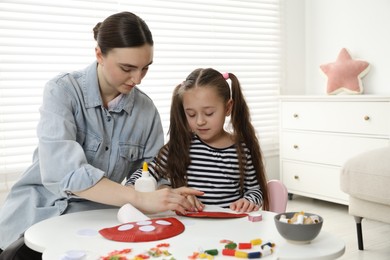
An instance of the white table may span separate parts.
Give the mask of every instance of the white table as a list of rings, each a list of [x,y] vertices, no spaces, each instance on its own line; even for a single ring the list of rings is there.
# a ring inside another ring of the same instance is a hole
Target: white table
[[[276,214],[269,212],[262,212],[263,220],[259,222],[250,222],[247,217],[241,218],[221,219],[177,217],[185,226],[185,231],[181,234],[172,238],[158,241],[138,243],[127,243],[108,240],[101,236],[97,231],[103,228],[115,226],[120,224],[117,219],[117,209],[103,209],[74,213],[48,219],[32,226],[25,233],[25,244],[35,250],[43,253],[43,260],[52,260],[61,259],[70,250],[81,250],[88,255],[82,260],[98,259],[102,256],[106,256],[111,251],[129,248],[133,250],[132,257],[145,251],[161,243],[170,243],[168,250],[176,260],[185,260],[195,252],[201,250],[218,249],[219,254],[214,260],[227,259],[239,259],[231,256],[223,256],[221,253],[224,245],[219,242],[224,239],[228,239],[237,243],[248,242],[253,239],[260,238],[264,241],[269,241],[276,244],[274,254],[261,259],[294,259],[298,260],[311,259],[335,259],[344,254],[345,244],[342,240],[331,234],[323,231],[310,244],[294,244],[288,242],[280,236],[276,229],[273,218]],[[82,235],[83,231],[89,231],[93,234]],[[255,247],[252,251],[258,251]],[[156,260],[163,258],[152,258]]]

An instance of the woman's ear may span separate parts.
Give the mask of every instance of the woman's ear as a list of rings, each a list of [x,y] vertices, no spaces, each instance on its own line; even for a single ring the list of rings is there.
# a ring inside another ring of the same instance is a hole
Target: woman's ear
[[[99,46],[96,46],[95,49],[95,54],[97,61],[100,65],[103,65],[103,55]]]
[[[226,116],[230,116],[231,112],[232,112],[233,104],[233,100],[231,99],[227,102],[226,107],[225,117]]]

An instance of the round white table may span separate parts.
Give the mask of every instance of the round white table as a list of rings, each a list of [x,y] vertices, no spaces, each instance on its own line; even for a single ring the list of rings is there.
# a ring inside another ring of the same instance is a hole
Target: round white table
[[[220,254],[213,259],[239,259],[231,256],[223,256],[221,252],[225,245],[219,242],[225,239],[234,241],[236,243],[247,243],[256,238],[260,238],[265,242],[275,243],[274,253],[261,259],[294,259],[298,260],[311,259],[335,259],[343,255],[345,248],[345,244],[342,240],[331,234],[323,231],[309,244],[296,244],[288,242],[279,235],[274,224],[274,213],[262,211],[263,220],[259,222],[250,222],[247,217],[224,219],[177,217],[185,226],[185,231],[179,235],[171,238],[157,241],[132,243],[111,241],[98,234],[99,229],[116,226],[120,224],[117,219],[117,209],[103,209],[74,213],[48,219],[34,225],[25,232],[25,243],[32,249],[43,253],[43,260],[68,259],[63,257],[70,251],[79,250],[86,254],[83,260],[98,259],[103,256],[107,256],[110,251],[132,248],[131,257],[143,253],[161,243],[170,243],[168,250],[176,260],[185,260],[195,252],[217,248]],[[163,215],[159,214],[158,217],[166,216],[171,218],[172,214]],[[255,247],[250,251],[259,251]],[[162,258],[152,258],[157,260]]]

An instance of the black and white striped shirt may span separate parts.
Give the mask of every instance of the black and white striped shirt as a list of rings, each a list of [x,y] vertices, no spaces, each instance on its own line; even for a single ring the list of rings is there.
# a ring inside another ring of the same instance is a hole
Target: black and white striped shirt
[[[206,205],[216,205],[222,207],[227,207],[232,203],[241,198],[244,198],[258,205],[262,205],[262,192],[258,183],[255,170],[253,166],[249,149],[244,145],[244,150],[247,162],[245,166],[244,193],[240,195],[240,179],[238,157],[235,145],[221,149],[211,147],[201,141],[198,137],[194,137],[191,143],[190,150],[190,156],[191,162],[187,169],[188,187],[190,187],[204,192],[204,195],[197,198]],[[149,171],[151,175],[155,177],[159,184],[163,184],[170,185],[169,180],[162,179],[158,172],[156,172],[155,165],[155,161],[149,163]],[[138,169],[130,178],[126,184],[134,184],[136,180],[142,175],[142,169]],[[166,153],[162,161],[166,163]]]

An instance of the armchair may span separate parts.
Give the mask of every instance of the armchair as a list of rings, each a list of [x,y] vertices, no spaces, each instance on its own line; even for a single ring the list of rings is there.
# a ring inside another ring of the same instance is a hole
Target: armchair
[[[383,222],[390,223],[390,146],[381,148],[365,152],[349,159],[343,166],[341,171],[340,180],[341,190],[349,195],[349,214],[355,217],[356,224],[359,251],[364,249],[362,227],[362,219],[365,218]]]

